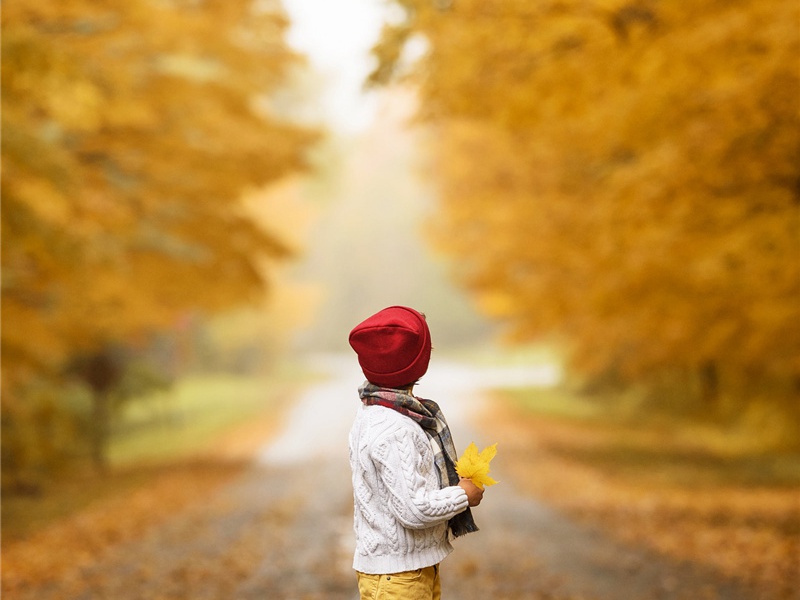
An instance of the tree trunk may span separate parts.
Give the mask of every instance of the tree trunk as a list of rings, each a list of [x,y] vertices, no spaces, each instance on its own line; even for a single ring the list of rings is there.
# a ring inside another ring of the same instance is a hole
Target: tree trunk
[[[79,370],[83,378],[92,390],[92,414],[90,448],[92,462],[99,472],[105,472],[108,466],[106,452],[110,429],[111,397],[111,391],[119,382],[121,375],[121,364],[110,349],[104,349],[88,357],[81,365]]]
[[[719,376],[717,364],[712,361],[707,361],[700,366],[699,374],[701,399],[705,407],[713,408],[717,406],[719,397]]]
[[[98,471],[102,473],[106,471],[108,466],[106,452],[109,435],[110,420],[109,401],[109,395],[105,392],[96,392],[93,395],[91,445],[91,456],[93,464]]]

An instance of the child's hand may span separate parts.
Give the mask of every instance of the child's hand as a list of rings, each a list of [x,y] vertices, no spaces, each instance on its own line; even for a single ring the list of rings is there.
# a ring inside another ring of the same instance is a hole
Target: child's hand
[[[482,499],[484,492],[484,490],[475,485],[469,478],[461,478],[459,481],[458,486],[465,490],[467,494],[469,506],[474,507],[479,505]]]

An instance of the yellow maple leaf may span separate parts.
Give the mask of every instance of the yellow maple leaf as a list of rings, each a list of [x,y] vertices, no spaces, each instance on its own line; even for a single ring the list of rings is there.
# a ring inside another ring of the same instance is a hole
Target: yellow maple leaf
[[[457,462],[455,467],[459,476],[471,479],[474,484],[483,490],[485,486],[493,485],[498,482],[488,475],[490,468],[490,463],[496,454],[496,449],[497,443],[487,447],[479,453],[476,445],[473,441],[466,449]]]

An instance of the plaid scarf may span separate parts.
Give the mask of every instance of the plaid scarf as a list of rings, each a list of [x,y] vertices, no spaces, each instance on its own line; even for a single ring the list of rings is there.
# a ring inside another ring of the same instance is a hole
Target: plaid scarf
[[[405,391],[381,387],[365,382],[359,389],[360,400],[366,405],[380,405],[394,410],[410,418],[419,424],[428,437],[434,452],[434,462],[439,475],[440,487],[458,485],[459,477],[455,469],[457,455],[449,427],[441,410],[437,403],[431,400],[415,397]],[[478,530],[469,508],[449,520],[448,525],[453,538]]]

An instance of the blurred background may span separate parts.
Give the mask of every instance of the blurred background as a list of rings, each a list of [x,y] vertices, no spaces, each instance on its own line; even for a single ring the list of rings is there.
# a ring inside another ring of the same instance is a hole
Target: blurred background
[[[317,377],[307,357],[348,352],[347,333],[356,323],[386,305],[408,304],[428,314],[437,353],[473,364],[554,365],[564,374],[545,390],[521,387],[501,395],[511,411],[614,428],[629,444],[607,454],[611,474],[630,467],[631,439],[658,430],[654,453],[674,443],[672,459],[723,471],[726,485],[797,491],[800,425],[800,6],[793,0],[666,2],[655,0],[564,0],[551,2],[456,0],[130,0],[125,3],[35,0],[4,2],[2,14],[2,474],[4,534],[25,536],[37,522],[68,513],[63,497],[50,512],[17,499],[42,499],[58,492],[58,480],[75,473],[109,473],[147,461],[172,460],[279,405],[289,392]]]

